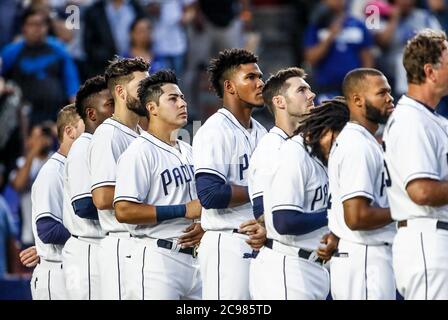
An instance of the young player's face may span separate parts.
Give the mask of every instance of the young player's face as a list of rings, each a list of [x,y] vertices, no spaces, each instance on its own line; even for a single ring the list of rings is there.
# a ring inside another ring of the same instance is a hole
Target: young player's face
[[[233,73],[231,80],[235,84],[236,93],[240,100],[245,103],[252,107],[262,107],[264,103],[262,95],[262,91],[264,84],[262,77],[263,75],[260,70],[257,63],[241,64],[238,69]]]
[[[394,109],[393,101],[395,101],[391,95],[391,88],[387,80],[384,76],[367,76],[366,81],[367,85],[365,87],[365,117],[369,120],[375,123],[383,124],[387,122],[387,120]]]
[[[148,72],[140,72],[138,71],[133,73],[133,79],[127,83],[126,88],[126,104],[127,108],[135,113],[140,116],[146,116],[147,114],[146,108],[140,107],[140,103],[137,97],[137,92],[140,81],[149,76]]]
[[[114,101],[112,96],[109,90],[105,89],[97,94],[95,101],[96,108],[95,109],[96,119],[98,123],[101,123],[108,118],[111,117],[114,111]]]
[[[163,93],[159,99],[159,104],[155,107],[154,114],[152,111],[150,121],[152,121],[153,114],[157,120],[155,121],[161,121],[166,124],[174,128],[180,128],[184,126],[187,122],[188,115],[187,108],[187,104],[184,99],[184,95],[176,84],[169,83],[161,87]]]
[[[296,117],[301,117],[310,111],[310,109],[314,107],[313,99],[315,98],[315,94],[311,90],[309,84],[303,79],[299,77],[292,77],[287,80],[285,84],[290,85],[286,91],[285,99],[286,97],[288,115]]]

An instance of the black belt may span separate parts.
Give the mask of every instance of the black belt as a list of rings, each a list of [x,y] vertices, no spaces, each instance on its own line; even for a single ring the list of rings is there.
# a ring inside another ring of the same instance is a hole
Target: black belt
[[[157,242],[157,246],[161,248],[165,248],[166,249],[171,250],[173,246],[173,242],[166,240],[162,239],[158,239]],[[190,247],[186,248],[182,248],[178,250],[178,252],[191,255],[194,257],[198,256],[197,255],[196,248],[194,247]]]
[[[441,221],[437,221],[436,226],[437,229],[441,229],[446,230],[448,231],[448,222]],[[403,220],[398,222],[398,228],[405,227],[407,227],[407,220]]]
[[[318,258],[314,260],[309,260],[309,258],[313,253],[314,252],[310,251],[304,249],[298,248],[297,254],[299,255],[297,256],[306,260],[314,262],[319,264],[323,264],[325,262],[320,258]],[[275,240],[268,238],[265,243],[265,246],[271,249],[273,249],[273,241]]]

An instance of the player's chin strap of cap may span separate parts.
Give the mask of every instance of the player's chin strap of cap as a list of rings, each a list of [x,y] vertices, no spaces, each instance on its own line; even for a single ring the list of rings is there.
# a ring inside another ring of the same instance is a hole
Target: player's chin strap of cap
[[[271,239],[268,238],[266,241],[265,246],[275,251],[288,255],[295,255],[303,259],[320,264],[322,264],[325,262],[320,258],[318,257],[316,251],[309,251],[304,249],[292,247],[281,243],[275,240]]]

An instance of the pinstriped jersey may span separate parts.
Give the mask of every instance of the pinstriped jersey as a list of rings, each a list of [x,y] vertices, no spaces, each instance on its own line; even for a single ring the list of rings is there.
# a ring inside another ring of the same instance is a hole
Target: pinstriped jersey
[[[79,138],[74,141],[67,156],[64,172],[64,224],[71,234],[77,236],[99,238],[105,235],[98,220],[88,219],[81,218],[75,214],[72,203],[78,200],[87,199],[91,200],[92,196],[90,191],[91,185],[88,167],[88,160],[87,153],[92,138],[92,134],[85,132]]]
[[[32,186],[31,192],[32,212],[32,228],[34,236],[37,253],[43,259],[54,261],[62,261],[62,251],[63,245],[51,244],[46,244],[41,241],[37,233],[36,221],[40,218],[49,217],[62,224],[63,222],[63,173],[66,157],[56,152],[48,160],[42,167],[38,174],[36,179]]]
[[[181,140],[177,141],[178,149],[164,142],[147,132],[142,132],[141,136],[131,143],[127,150],[121,155],[118,161],[114,203],[121,200],[158,206],[185,204],[197,198],[194,177],[194,172],[192,159],[191,146]],[[163,221],[155,224],[135,225],[125,224],[130,233],[137,236],[145,236],[160,239],[174,239],[183,234],[183,230],[193,222],[185,218],[176,218]]]
[[[284,244],[309,250],[316,250],[322,237],[328,230],[327,225],[318,229],[302,235],[280,235],[276,230],[274,226],[272,212],[282,210],[288,210],[300,212],[299,214],[312,214],[326,209],[328,197],[328,182],[326,170],[322,163],[314,157],[309,154],[304,144],[302,136],[296,135],[282,144],[278,156],[279,162],[274,173],[272,181],[264,194],[264,204],[269,206],[267,211],[265,207],[265,220],[268,237],[276,240]]]
[[[193,158],[195,170],[195,174],[204,173],[214,174],[219,177],[226,183],[242,186],[247,186],[247,178],[250,158],[255,148],[260,140],[266,132],[266,129],[259,123],[255,119],[251,118],[251,129],[248,130],[243,127],[231,112],[224,108],[220,108],[215,114],[211,116],[197,132],[193,140]],[[252,207],[250,202],[237,207],[221,209],[203,209],[201,219],[201,224],[204,230],[217,230],[238,228],[241,223],[248,220],[253,219]]]
[[[331,203],[328,212],[330,230],[342,239],[362,244],[371,245],[387,243],[392,243],[396,230],[395,223],[373,230],[354,231],[348,228],[345,222],[343,206],[344,201],[357,197],[363,197],[369,199],[372,206],[383,208],[388,208],[388,204],[386,192],[386,178],[383,172],[384,161],[381,147],[372,134],[363,126],[348,122],[336,139],[330,152],[328,168]]]
[[[107,119],[98,127],[93,135],[88,151],[88,163],[91,182],[91,191],[97,188],[105,186],[115,186],[116,180],[116,165],[119,157],[135,139],[139,136],[136,132],[112,118]],[[116,220],[114,210],[98,210],[99,219],[102,229],[106,232],[115,232],[126,231],[125,225],[120,223]]]
[[[388,121],[384,133],[385,161],[387,165],[388,183],[387,192],[393,219],[398,221],[415,218],[433,218],[448,221],[448,204],[440,207],[422,206],[418,205],[411,200],[406,190],[407,184],[415,179],[424,178],[443,181],[448,181],[448,121],[419,102],[404,95],[399,101],[394,111]]]

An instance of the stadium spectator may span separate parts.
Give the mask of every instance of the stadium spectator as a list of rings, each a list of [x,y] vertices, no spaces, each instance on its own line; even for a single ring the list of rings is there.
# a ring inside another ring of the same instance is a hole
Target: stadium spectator
[[[3,49],[1,55],[3,62],[2,74],[8,79],[15,81],[23,91],[24,98],[30,102],[32,106],[30,121],[34,124],[48,119],[55,120],[58,108],[68,100],[73,100],[79,85],[78,72],[72,58],[68,54],[61,42],[54,38],[48,36],[49,24],[48,17],[45,12],[30,8],[25,11],[23,18],[22,31],[23,39],[8,45]]]
[[[84,13],[83,40],[84,49],[86,54],[86,65],[88,73],[88,77],[94,76],[98,74],[102,74],[109,61],[117,54],[123,56],[129,51],[130,37],[129,32],[132,22],[139,18],[143,17],[144,13],[142,8],[136,0],[100,0],[87,7]]]
[[[341,84],[346,73],[354,68],[363,67],[373,67],[373,56],[370,50],[372,45],[372,38],[364,23],[353,17],[346,11],[346,0],[324,0],[321,6],[317,7],[311,23],[305,33],[305,59],[313,68],[312,76],[315,90],[319,93],[317,100],[321,101],[341,94]]]

